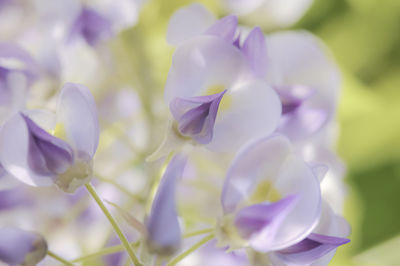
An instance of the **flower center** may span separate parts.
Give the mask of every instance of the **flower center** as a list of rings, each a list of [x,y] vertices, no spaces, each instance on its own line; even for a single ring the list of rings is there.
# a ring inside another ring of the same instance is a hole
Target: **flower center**
[[[224,94],[224,96],[221,100],[219,104],[219,112],[224,111],[228,109],[232,106],[232,96],[228,94]],[[211,86],[206,90],[205,95],[208,95],[219,94],[225,91],[226,89],[224,85],[220,84],[216,84],[216,85]]]

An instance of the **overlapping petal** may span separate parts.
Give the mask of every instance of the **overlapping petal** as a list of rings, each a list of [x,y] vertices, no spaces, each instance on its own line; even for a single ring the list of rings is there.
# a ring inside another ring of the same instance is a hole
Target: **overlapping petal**
[[[236,34],[238,20],[236,16],[227,16],[218,20],[206,30],[205,34],[209,35],[213,35],[218,37],[228,42],[228,43],[232,43]]]
[[[298,107],[290,113],[286,113],[289,117],[281,122],[280,132],[288,136],[293,140],[303,139],[314,134],[330,121],[334,117],[339,94],[340,82],[338,70],[332,59],[327,55],[327,51],[320,41],[310,34],[302,31],[294,32],[289,31],[272,34],[267,37],[268,65],[267,80],[272,86],[285,95],[295,93],[300,88],[309,88],[310,94],[305,96]],[[283,100],[288,99],[285,96]]]
[[[310,234],[308,237],[296,244],[288,248],[281,250],[277,252],[277,256],[288,265],[309,265],[338,247],[349,242],[349,240],[345,238],[316,234]]]
[[[192,39],[179,47],[175,52],[172,59],[172,63],[165,88],[164,95],[166,102],[169,103],[176,97],[189,97],[206,95],[214,93],[206,93],[209,88],[211,92],[216,88],[223,88],[227,89],[232,87],[243,75],[247,68],[244,58],[240,51],[235,47],[219,38],[211,36],[199,36]]]
[[[3,126],[0,133],[0,160],[6,170],[22,182],[34,186],[49,186],[53,184],[54,173],[44,173],[35,171],[31,166],[30,156],[36,156],[31,153],[30,144],[31,135],[26,122],[22,115],[16,114],[7,121]]]
[[[267,52],[264,34],[259,27],[255,27],[249,34],[243,44],[241,49],[246,57],[249,63],[251,68],[257,77],[264,78],[267,72],[267,67],[268,63],[267,56]]]
[[[89,90],[82,85],[70,83],[66,83],[62,89],[59,97],[57,109],[57,123],[65,132],[68,142],[72,144],[74,148],[78,151],[79,155],[93,157],[97,148],[99,140],[99,129],[96,106],[94,99]]]
[[[224,94],[225,94],[226,90],[223,92],[207,96],[200,96],[188,98],[175,98],[170,105],[171,112],[178,123],[178,129],[181,134],[192,137],[201,144],[206,144],[212,141],[214,126],[219,105]]]

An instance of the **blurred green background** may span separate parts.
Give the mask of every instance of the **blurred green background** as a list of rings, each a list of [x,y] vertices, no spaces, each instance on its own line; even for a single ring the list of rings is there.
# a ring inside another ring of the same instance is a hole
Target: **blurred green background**
[[[400,265],[400,252],[397,251],[400,246],[400,91],[400,0],[315,0],[312,6],[298,23],[290,28],[295,29],[307,29],[323,39],[332,52],[342,72],[343,80],[342,94],[339,108],[340,136],[338,143],[338,152],[347,165],[348,173],[346,180],[349,186],[349,194],[346,202],[345,215],[352,227],[351,243],[339,249],[331,265]],[[122,34],[123,43],[136,47],[125,47],[125,52],[135,51],[130,57],[147,64],[140,66],[142,80],[152,82],[153,92],[161,94],[170,63],[173,48],[167,45],[165,37],[168,20],[174,11],[194,1],[180,0],[173,1],[157,0],[150,0],[144,7],[141,13],[138,25]],[[226,11],[221,6],[219,1],[197,1],[203,4],[218,16],[226,15]],[[129,77],[128,62],[121,66]]]

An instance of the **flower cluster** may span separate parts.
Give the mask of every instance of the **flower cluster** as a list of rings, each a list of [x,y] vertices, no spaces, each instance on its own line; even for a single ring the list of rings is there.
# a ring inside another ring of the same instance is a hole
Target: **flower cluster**
[[[306,31],[284,31],[265,35],[259,27],[251,28],[239,25],[237,16],[232,15],[217,19],[201,5],[193,4],[179,10],[171,17],[167,30],[167,42],[175,48],[164,90],[164,110],[158,115],[169,122],[163,131],[164,139],[155,151],[152,143],[158,131],[155,108],[158,104],[139,82],[134,91],[113,79],[113,67],[119,61],[111,59],[115,53],[107,45],[121,30],[134,24],[140,1],[121,1],[117,4],[105,0],[95,1],[90,5],[73,1],[59,5],[24,4],[11,1],[0,2],[0,10],[16,10],[23,15],[34,6],[33,26],[19,25],[0,46],[0,217],[0,261],[13,265],[35,265],[48,255],[43,263],[51,263],[52,258],[68,265],[114,253],[103,259],[107,265],[122,265],[127,258],[135,265],[281,265],[327,265],[338,247],[349,242],[350,227],[341,215],[343,211],[343,165],[333,151],[336,108],[339,94],[340,74],[321,41]],[[92,184],[92,179],[115,212],[111,214]],[[98,206],[90,206],[80,187],[85,187]],[[236,9],[245,6],[245,1],[225,1]],[[101,249],[119,240],[123,245]],[[112,228],[116,234],[105,233],[105,228]],[[102,223],[104,214],[111,226]],[[51,43],[50,48],[43,48],[43,42]],[[55,93],[59,84],[64,84],[59,93]],[[93,253],[85,257],[88,248]],[[108,89],[109,83],[118,88]],[[37,233],[19,228],[34,229]],[[121,218],[123,226],[114,217]]]

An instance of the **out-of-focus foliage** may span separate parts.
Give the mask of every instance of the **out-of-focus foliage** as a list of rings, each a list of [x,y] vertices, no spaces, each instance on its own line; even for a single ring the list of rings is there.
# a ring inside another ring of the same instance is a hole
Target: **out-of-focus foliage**
[[[359,265],[398,265],[400,255],[395,251],[398,244],[400,210],[399,205],[400,177],[400,40],[400,0],[318,0],[305,16],[295,27],[309,29],[322,38],[332,51],[343,73],[343,87],[339,110],[340,134],[338,146],[339,152],[348,167],[348,180],[351,190],[346,209],[346,215],[352,225],[353,231],[352,242],[347,249],[339,250],[336,265],[352,264]]]

